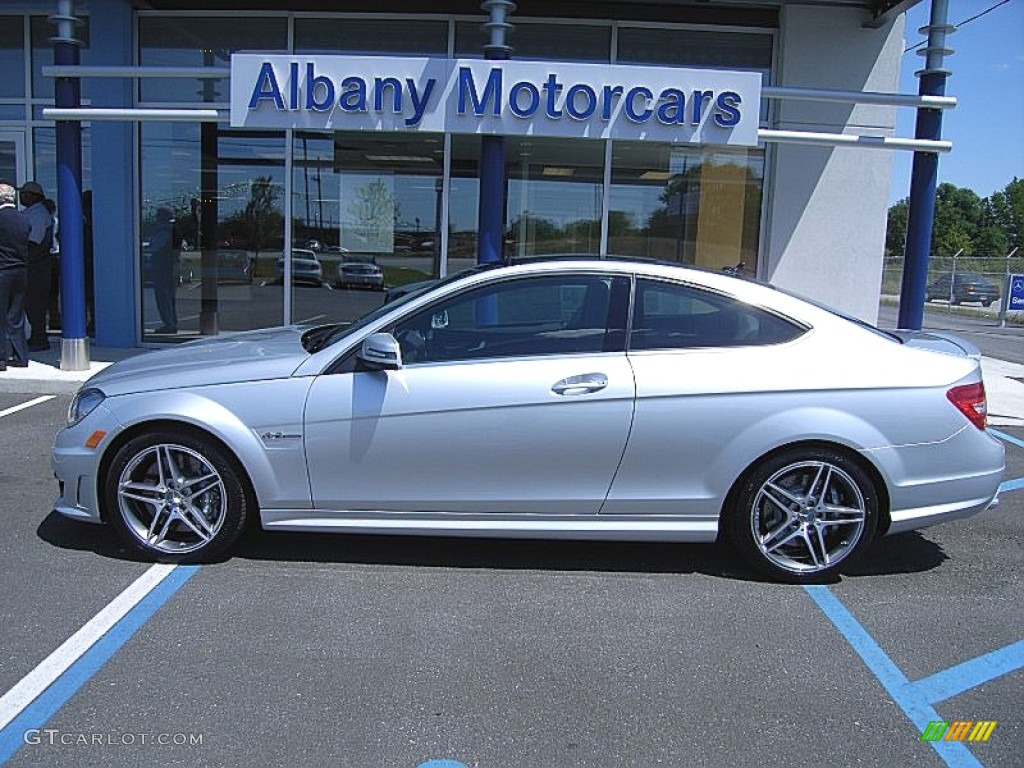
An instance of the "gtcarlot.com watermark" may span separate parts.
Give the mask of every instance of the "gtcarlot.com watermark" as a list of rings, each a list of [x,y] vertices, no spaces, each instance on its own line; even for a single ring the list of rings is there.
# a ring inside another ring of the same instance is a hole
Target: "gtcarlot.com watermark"
[[[29,729],[24,732],[23,739],[25,745],[66,746],[72,747],[115,746],[195,747],[204,745],[204,733],[176,733],[82,732],[64,731],[57,729]]]

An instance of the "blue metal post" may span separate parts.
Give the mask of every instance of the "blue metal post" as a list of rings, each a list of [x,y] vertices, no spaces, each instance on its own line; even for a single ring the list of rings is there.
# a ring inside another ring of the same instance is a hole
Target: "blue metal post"
[[[913,161],[904,262],[898,317],[899,328],[918,330],[922,327],[934,215],[937,184],[938,154],[933,152],[915,152]],[[920,31],[928,33],[928,46],[918,52],[926,56],[926,68],[916,73],[919,78],[919,95],[945,95],[945,84],[949,71],[942,69],[943,57],[953,52],[945,47],[945,36],[954,29],[947,25],[948,0],[932,0],[929,25]],[[918,108],[915,137],[920,139],[941,140],[942,111],[936,109]]]
[[[88,370],[90,366],[86,318],[82,195],[81,122],[61,120],[56,123],[57,198],[61,263],[60,278],[61,325],[60,369],[74,371]],[[58,4],[58,13],[49,19],[58,29],[53,40],[55,65],[79,65],[79,41],[73,36],[76,22],[72,0],[61,0]],[[80,104],[80,80],[76,77],[60,77],[55,84],[55,105],[59,108],[78,108]]]
[[[478,221],[478,236],[477,263],[490,263],[503,261],[505,186],[505,145],[503,136],[482,136],[481,143]],[[506,42],[506,34],[513,28],[506,20],[507,14],[515,9],[515,4],[506,0],[484,0],[480,7],[489,12],[489,22],[483,25],[489,33],[489,41],[485,48],[485,59],[504,60],[510,57],[511,49]]]

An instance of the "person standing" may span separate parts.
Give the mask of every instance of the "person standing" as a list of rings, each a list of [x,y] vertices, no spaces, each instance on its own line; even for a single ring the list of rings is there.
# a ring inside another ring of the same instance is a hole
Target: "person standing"
[[[25,319],[23,300],[26,288],[29,238],[31,227],[28,217],[15,207],[16,191],[13,185],[0,182],[0,371],[6,370],[7,366],[24,367],[28,366],[28,353],[25,335]]]
[[[149,235],[150,261],[149,266],[155,301],[162,324],[154,333],[172,335],[177,333],[176,286],[177,279],[176,266],[177,255],[174,250],[173,226],[175,222],[173,209],[167,206],[160,206],[156,211]]]
[[[28,285],[25,297],[25,312],[32,331],[27,345],[30,351],[44,351],[49,349],[46,324],[51,285],[51,249],[53,237],[53,217],[45,204],[46,196],[41,185],[34,181],[28,181],[20,189],[20,200],[31,227],[29,238],[29,250],[27,272]]]

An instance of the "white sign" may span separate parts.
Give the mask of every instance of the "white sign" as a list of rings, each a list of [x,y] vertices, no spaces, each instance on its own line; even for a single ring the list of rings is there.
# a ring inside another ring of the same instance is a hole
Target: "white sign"
[[[759,73],[680,68],[525,61],[500,61],[405,57],[267,55],[250,53],[231,55],[231,127],[292,128],[329,131],[348,130],[456,133],[643,140],[689,143],[756,146],[759,120],[761,77]]]

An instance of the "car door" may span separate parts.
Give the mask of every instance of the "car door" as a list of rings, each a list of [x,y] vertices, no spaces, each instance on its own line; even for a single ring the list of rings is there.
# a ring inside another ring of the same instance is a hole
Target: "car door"
[[[307,457],[314,504],[323,509],[392,511],[596,514],[605,498],[629,433],[635,392],[632,371],[624,352],[625,317],[629,291],[628,278],[585,273],[516,277],[466,291],[414,312],[387,328],[401,344],[404,367],[390,371],[358,371],[343,363],[340,372],[318,377],[310,390],[305,419]]]
[[[793,370],[808,364],[786,343],[802,335],[808,329],[762,309],[710,291],[675,282],[638,278],[628,347],[637,387],[636,409],[629,444],[601,514],[618,515],[675,515],[707,520],[708,530],[714,532],[723,495],[739,471],[726,447],[752,423],[780,408],[793,383]]]

